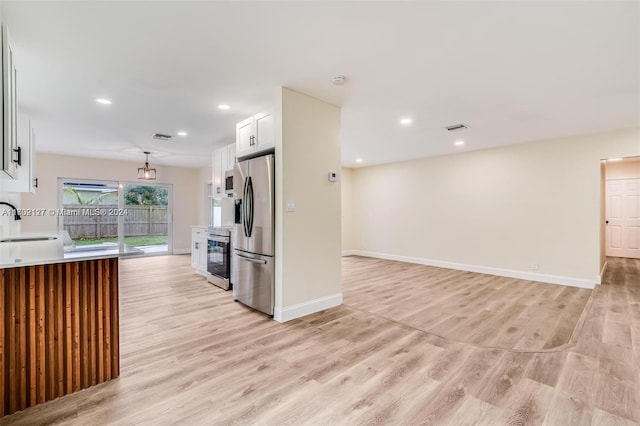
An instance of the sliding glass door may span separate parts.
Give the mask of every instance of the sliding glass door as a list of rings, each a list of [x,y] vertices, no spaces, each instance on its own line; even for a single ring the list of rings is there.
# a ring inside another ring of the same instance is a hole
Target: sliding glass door
[[[124,218],[124,243],[130,250],[139,250],[146,254],[169,252],[170,220],[171,214],[169,202],[170,198],[170,187],[166,185],[156,185],[123,184],[123,204],[127,214]]]
[[[79,180],[61,180],[59,197],[61,210],[58,216],[60,230],[66,231],[67,239],[64,246],[68,252],[81,256],[90,252],[117,252],[119,246],[118,217],[114,215],[103,214],[101,212],[119,208],[118,182],[110,182]]]
[[[72,179],[59,179],[59,203],[63,213],[59,215],[59,229],[66,232],[65,250],[68,257],[81,256],[88,252],[103,253],[122,251],[135,255],[167,254],[172,252],[171,237],[171,200],[172,196],[171,185],[126,183]]]

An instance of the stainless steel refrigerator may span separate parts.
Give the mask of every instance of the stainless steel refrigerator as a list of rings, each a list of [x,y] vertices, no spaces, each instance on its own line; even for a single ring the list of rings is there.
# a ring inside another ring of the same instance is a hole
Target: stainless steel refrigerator
[[[234,170],[234,188],[236,188],[235,219],[233,238],[232,278],[234,299],[269,315],[273,315],[274,305],[275,259],[275,239],[274,226],[275,206],[274,193],[275,189],[274,178],[274,155],[270,154],[238,162]]]

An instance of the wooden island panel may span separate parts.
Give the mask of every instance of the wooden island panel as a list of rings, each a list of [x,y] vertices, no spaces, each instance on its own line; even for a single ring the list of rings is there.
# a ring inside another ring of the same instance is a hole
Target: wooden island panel
[[[118,377],[119,372],[118,275],[118,258],[106,258],[0,269],[0,395],[0,417]]]

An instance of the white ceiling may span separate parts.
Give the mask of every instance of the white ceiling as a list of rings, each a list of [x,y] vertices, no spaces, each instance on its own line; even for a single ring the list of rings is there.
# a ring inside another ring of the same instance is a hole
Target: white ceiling
[[[2,10],[17,56],[20,107],[36,121],[39,150],[76,155],[144,161],[143,150],[151,151],[151,163],[196,166],[209,164],[212,149],[234,141],[235,123],[267,106],[277,86],[285,86],[342,106],[342,164],[354,167],[356,156],[365,159],[361,165],[374,164],[640,125],[640,2],[205,2],[201,1],[57,2],[3,1]],[[184,129],[190,134],[164,143],[150,139],[154,131],[172,134]],[[450,134],[442,127],[462,122],[470,129]],[[332,86],[330,78],[342,74],[348,79],[343,87]],[[114,105],[106,106],[93,102],[96,97],[110,98]],[[413,117],[413,125],[403,127],[397,122],[404,116]],[[221,102],[232,105],[230,112],[216,109]],[[467,143],[462,148],[452,145],[460,137]]]

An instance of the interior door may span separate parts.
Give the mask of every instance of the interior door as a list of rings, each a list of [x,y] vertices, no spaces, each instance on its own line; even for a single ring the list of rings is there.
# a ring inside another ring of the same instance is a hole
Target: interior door
[[[608,180],[606,184],[606,211],[607,225],[606,234],[607,256],[634,258],[640,258],[640,179],[630,179]]]

